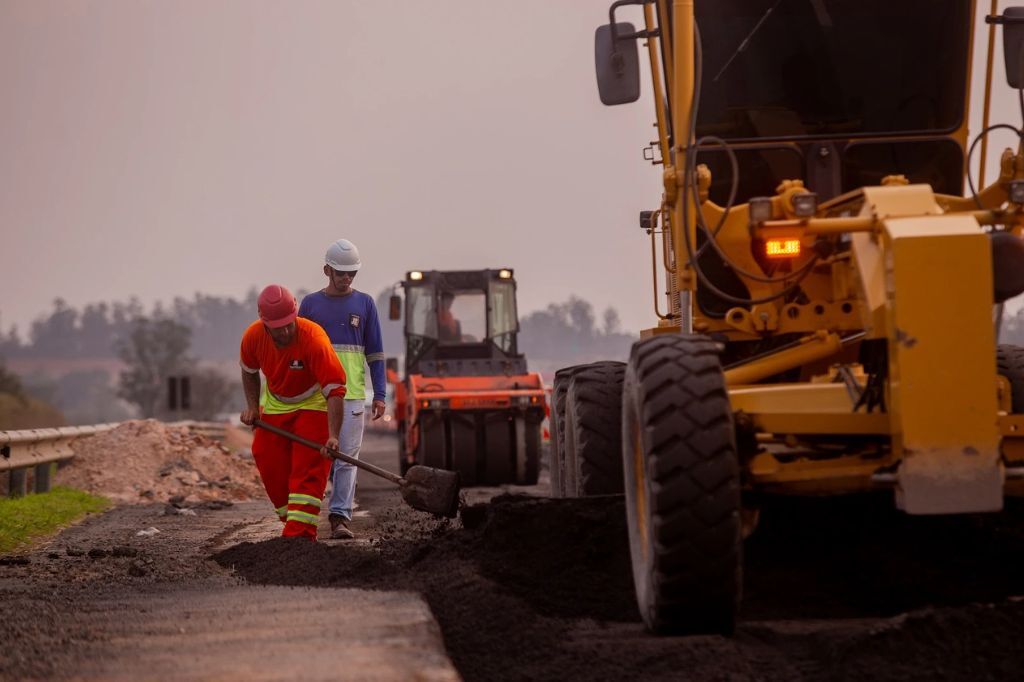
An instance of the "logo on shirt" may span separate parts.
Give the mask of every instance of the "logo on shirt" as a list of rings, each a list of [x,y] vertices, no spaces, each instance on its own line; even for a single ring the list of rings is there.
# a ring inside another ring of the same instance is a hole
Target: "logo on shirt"
[[[349,322],[350,326],[355,328],[359,328],[361,324],[361,317],[356,314],[349,314]]]
[[[290,362],[289,369],[292,370],[302,370],[305,368],[303,362],[299,359],[294,359]]]

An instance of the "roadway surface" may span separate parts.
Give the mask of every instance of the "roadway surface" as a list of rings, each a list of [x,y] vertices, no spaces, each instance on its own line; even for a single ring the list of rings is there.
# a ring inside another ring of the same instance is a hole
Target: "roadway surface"
[[[161,680],[404,680],[447,681],[460,679],[444,650],[441,632],[424,600],[414,592],[328,587],[282,587],[247,584],[209,558],[212,554],[244,542],[261,542],[279,536],[281,527],[267,502],[245,502],[222,509],[195,508],[195,514],[167,514],[164,505],[124,506],[91,518],[28,552],[0,563],[0,621],[6,625],[0,655],[0,679]],[[373,527],[372,510],[358,509],[358,526]],[[348,547],[370,546],[366,534]],[[293,563],[287,569],[301,575],[304,566]],[[373,481],[361,480],[363,490],[375,488]],[[320,532],[330,534],[325,518]]]
[[[595,680],[850,680],[1023,679],[1024,509],[1013,503],[1004,515],[913,519],[892,511],[890,498],[784,501],[764,509],[761,526],[746,544],[744,605],[735,637],[655,638],[644,632],[633,601],[622,497],[549,500],[545,474],[536,487],[468,490],[461,519],[446,522],[406,508],[391,484],[360,473],[355,542],[284,541],[266,503],[239,504],[225,509],[196,509],[196,516],[161,516],[162,506],[123,506],[66,531],[26,555],[28,565],[0,561],[0,620],[5,626],[0,654],[0,679],[150,679]],[[396,467],[393,438],[368,433],[362,456],[380,466]],[[151,526],[162,531],[149,537],[135,535]]]

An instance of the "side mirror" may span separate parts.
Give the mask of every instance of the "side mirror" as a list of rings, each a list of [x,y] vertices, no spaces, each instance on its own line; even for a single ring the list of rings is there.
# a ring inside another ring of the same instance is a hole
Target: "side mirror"
[[[646,210],[639,213],[639,222],[641,229],[649,231],[657,228],[657,222],[658,212],[654,211]]]
[[[1004,59],[1007,81],[1010,87],[1017,89],[1024,87],[1024,7],[1007,7],[1002,15],[991,15],[986,17],[986,23],[1003,25],[1003,41]]]
[[[401,319],[402,298],[396,294],[390,297],[389,304],[389,320],[397,320]]]
[[[398,372],[398,359],[394,357],[387,357],[385,360],[386,371]]]
[[[640,96],[639,60],[635,26],[630,23],[623,22],[599,26],[595,34],[595,65],[601,102],[609,106],[635,102]]]

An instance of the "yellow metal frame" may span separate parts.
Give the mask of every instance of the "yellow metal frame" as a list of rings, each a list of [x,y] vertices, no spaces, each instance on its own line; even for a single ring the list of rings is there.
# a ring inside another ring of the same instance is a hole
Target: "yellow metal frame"
[[[793,198],[806,190],[798,177],[781,181],[771,201],[771,220],[752,226],[749,205],[736,205],[727,213],[707,198],[711,177],[706,167],[697,167],[697,194],[688,190],[686,174],[694,80],[694,0],[661,0],[643,7],[651,72],[664,192],[650,233],[657,326],[640,332],[643,339],[660,333],[704,332],[731,342],[756,341],[780,335],[799,336],[800,343],[726,370],[733,410],[756,435],[762,449],[745,460],[748,486],[812,495],[894,487],[898,503],[912,513],[984,511],[1000,508],[1004,492],[1024,492],[1024,485],[1004,481],[1007,461],[1024,467],[1024,415],[1010,415],[1008,384],[995,371],[990,257],[984,228],[995,226],[1024,235],[1024,209],[1007,203],[1010,181],[1024,179],[1024,147],[1002,152],[999,177],[973,198],[937,195],[926,185],[911,185],[898,174],[884,179],[880,187],[864,188],[822,203],[813,219],[797,218]],[[707,317],[693,303],[681,307],[679,294],[692,294],[699,285],[684,244],[696,244],[696,211],[711,225],[723,221],[716,241],[738,268],[780,279],[770,283],[739,275],[753,299],[773,296],[793,282],[783,272],[796,273],[817,258],[800,283],[803,300],[733,307],[720,318]],[[855,407],[849,387],[806,370],[840,362],[846,338],[862,333],[857,342],[885,342],[890,370],[885,389],[886,411],[869,413]],[[750,240],[784,236],[800,240],[802,254],[770,274],[752,254]],[[818,256],[815,241],[846,234],[850,248]],[[988,122],[994,33],[989,31],[984,118]],[[784,384],[758,383],[795,368],[803,368],[803,382]],[[965,101],[963,125],[946,137],[966,148],[969,107]],[[849,452],[837,455],[814,448],[823,439],[832,445],[849,441]],[[663,273],[668,296],[667,312],[660,311],[658,269]],[[662,235],[660,264],[656,241]]]

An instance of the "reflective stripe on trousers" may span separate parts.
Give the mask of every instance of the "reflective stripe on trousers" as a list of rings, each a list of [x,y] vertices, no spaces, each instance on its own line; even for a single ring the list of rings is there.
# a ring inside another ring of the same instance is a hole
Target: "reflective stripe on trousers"
[[[317,533],[317,521],[330,467],[330,460],[323,458],[318,450],[303,446],[262,429],[256,429],[252,448],[253,456],[268,495],[279,514],[283,507],[285,524],[283,535],[305,537],[315,541]],[[318,443],[327,442],[327,416],[325,412],[310,410],[299,410],[284,414],[264,414],[263,419],[273,425]]]

